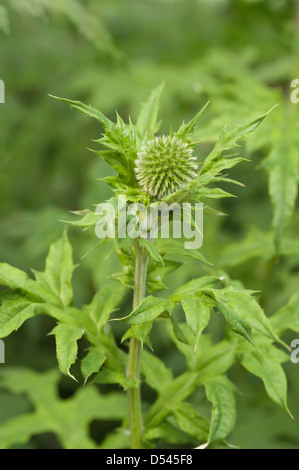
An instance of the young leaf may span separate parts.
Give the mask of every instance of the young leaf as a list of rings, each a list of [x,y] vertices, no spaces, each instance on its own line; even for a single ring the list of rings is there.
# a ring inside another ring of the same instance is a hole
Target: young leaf
[[[127,166],[123,160],[122,155],[116,151],[112,150],[106,150],[98,151],[91,149],[90,150],[96,154],[113,168],[117,172],[118,176],[117,181],[124,184],[132,184],[132,175]]]
[[[113,129],[114,125],[112,121],[105,117],[103,113],[96,109],[79,101],[71,100],[64,98],[56,97],[58,96],[48,95],[51,97],[59,100],[63,102],[73,108],[79,111],[89,117],[96,118],[94,119],[98,120],[103,127],[106,131]]]
[[[201,116],[207,107],[209,103],[208,101],[203,107],[186,125],[184,122],[176,133],[176,136],[183,139],[184,140],[191,140],[190,138],[190,134],[192,134],[196,128],[198,124],[198,122]]]
[[[157,88],[153,90],[149,98],[142,107],[136,123],[136,131],[140,142],[139,147],[145,144],[146,140],[149,140],[153,138],[155,133],[158,131],[159,126],[157,123],[157,118],[159,106],[159,102],[160,98],[164,85],[165,84],[160,84]]]

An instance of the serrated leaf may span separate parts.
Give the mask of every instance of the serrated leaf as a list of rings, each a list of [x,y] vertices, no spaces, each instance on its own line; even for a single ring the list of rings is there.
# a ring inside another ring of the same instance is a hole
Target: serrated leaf
[[[81,259],[85,258],[91,253],[95,250],[105,245],[110,241],[112,240],[107,237],[106,237],[102,239],[84,255],[83,255]]]
[[[272,223],[275,233],[275,241],[277,250],[279,250],[282,236],[293,212],[298,191],[299,173],[299,162],[297,150],[297,146],[299,142],[298,137],[299,128],[297,123],[298,117],[292,117],[292,120],[285,119],[277,129],[276,133],[272,137],[273,146],[269,155],[263,163],[264,168],[269,172],[269,191],[273,208],[273,218]]]
[[[114,285],[110,284],[103,287],[96,293],[89,305],[84,306],[84,308],[88,313],[89,316],[92,320],[98,332],[102,330],[102,329],[109,319],[112,312],[116,310],[123,297],[124,293],[124,289],[120,287],[116,289]]]
[[[143,105],[139,114],[136,125],[136,131],[140,142],[139,147],[145,144],[145,141],[153,138],[159,127],[157,123],[157,119],[160,97],[164,86],[165,85],[161,84],[151,92],[149,99]]]
[[[88,213],[84,215],[81,219],[77,220],[63,220],[62,222],[72,225],[84,228],[89,228],[94,225],[98,222],[101,216],[98,215],[93,212],[88,212]]]
[[[222,157],[213,162],[213,164],[210,170],[200,175],[200,178],[205,177],[207,174],[209,179],[209,175],[213,176],[217,175],[222,171],[225,169],[230,169],[240,163],[249,161],[248,159],[241,157],[223,156]]]
[[[151,295],[144,298],[139,306],[128,315],[118,320],[123,320],[130,324],[137,325],[152,321],[164,312],[170,313],[175,305],[183,300],[187,296],[198,291],[204,291],[205,288],[213,286],[215,282],[219,282],[219,278],[211,276],[203,276],[202,278],[196,279],[179,288],[170,296],[166,299],[151,296]]]
[[[112,121],[105,117],[105,115],[98,110],[94,108],[79,101],[63,98],[51,95],[48,95],[51,97],[63,102],[73,108],[79,111],[89,117],[95,118],[96,120],[100,122],[100,123],[106,131],[108,131],[114,127],[114,125]]]
[[[196,128],[198,124],[198,122],[201,116],[207,107],[209,103],[208,101],[203,107],[186,125],[184,122],[176,133],[177,138],[181,138],[184,140],[190,138],[190,134],[192,134]]]
[[[123,342],[131,338],[136,338],[143,344],[147,344],[151,349],[152,347],[150,338],[150,334],[152,327],[152,322],[148,322],[141,325],[132,325],[126,332],[122,337],[121,342]]]
[[[138,188],[137,180],[135,179],[134,168],[134,162],[137,156],[136,139],[136,134],[135,129],[133,125],[130,120],[129,124],[125,124],[118,116],[117,123],[105,129],[106,133],[104,137],[96,141],[97,142],[107,147],[115,150],[122,154],[124,158],[123,162],[127,161],[126,162],[128,168],[132,177],[132,180],[135,181],[135,184]]]
[[[265,118],[273,109],[272,107],[268,112],[263,115],[252,121],[248,124],[239,126],[231,131],[227,131],[225,128],[220,134],[219,139],[212,151],[209,155],[205,160],[203,164],[199,173],[201,174],[211,169],[213,165],[214,161],[216,161],[224,151],[226,151],[236,147],[236,143],[242,139],[247,135],[256,129],[262,122]]]
[[[252,336],[252,329],[250,325],[247,321],[240,317],[238,311],[235,304],[230,301],[230,297],[228,295],[224,301],[223,296],[221,292],[215,291],[213,294],[217,302],[217,309],[222,313],[226,320],[230,328],[236,333],[242,336],[250,343],[254,346],[256,346]]]
[[[170,383],[173,379],[173,375],[170,369],[156,356],[152,353],[143,348],[142,353],[141,370],[146,382],[150,387],[158,392],[162,390],[164,384]]]
[[[180,294],[178,295],[180,295],[182,299],[196,293],[198,291],[202,289],[213,287],[217,286],[216,285],[221,283],[221,279],[219,277],[215,276],[201,276],[203,277],[193,279],[184,284],[176,289],[174,293],[174,295]]]
[[[92,382],[98,384],[117,384],[121,385],[124,390],[127,390],[136,386],[135,382],[131,379],[130,379],[123,373],[109,369],[105,369],[96,375]]]
[[[193,391],[196,385],[195,384],[197,375],[188,371],[173,380],[167,384],[164,384],[163,388],[160,393],[158,399],[154,403],[148,413],[146,422],[148,427],[155,427],[171,413],[179,407],[180,403],[186,399]]]
[[[146,443],[160,440],[165,441],[172,444],[177,444],[181,445],[186,444],[184,445],[190,444],[190,437],[176,426],[171,425],[168,421],[162,423],[156,427],[150,427],[145,429],[144,438]]]
[[[158,290],[164,290],[166,287],[162,281],[166,275],[174,271],[180,267],[181,263],[176,262],[167,260],[163,260],[163,265],[152,262],[148,263],[147,282],[147,289],[150,294]]]
[[[147,420],[148,426],[156,426],[171,413],[179,408],[181,403],[195,390],[196,390],[208,380],[226,372],[229,367],[231,367],[235,359],[235,348],[229,341],[222,341],[216,345],[210,347],[204,351],[200,350],[200,356],[197,356],[191,348],[188,348],[188,353],[193,359],[189,361],[189,365],[193,362],[192,366],[189,371],[185,372],[177,377],[173,381],[164,384],[158,397],[152,406],[147,416]]]
[[[196,347],[196,338],[190,327],[187,323],[183,322],[179,322],[173,315],[170,319],[173,327],[173,331],[178,341],[183,342],[181,343],[191,346],[195,351]]]
[[[262,309],[250,291],[242,290],[237,290],[232,287],[228,288],[214,291],[215,297],[218,302],[222,304],[223,311],[228,308],[232,313],[235,312],[237,316],[241,317],[243,321],[250,324],[254,330],[271,339],[280,342],[282,341],[274,331],[269,320],[265,315]]]
[[[122,155],[117,152],[113,150],[109,151],[98,151],[91,149],[90,150],[95,153],[102,159],[107,163],[117,172],[120,177],[119,182],[127,183],[131,183],[132,176],[128,168],[122,158]]]
[[[147,297],[143,299],[140,305],[127,316],[120,319],[125,321],[130,324],[138,325],[152,321],[169,308],[170,304],[169,300],[151,296],[147,296]]]
[[[0,284],[9,287],[11,290],[16,291],[23,295],[29,300],[36,302],[42,302],[46,300],[51,293],[41,285],[38,285],[34,280],[30,279],[28,275],[22,271],[9,265],[6,263],[0,263]],[[60,304],[59,298],[54,295],[54,300],[52,294],[52,299],[56,304]]]
[[[135,129],[132,123],[125,124],[121,118],[117,115],[117,123],[115,124],[107,118],[98,110],[81,102],[57,97],[49,95],[67,104],[71,107],[90,117],[97,119],[101,124],[105,131],[105,136],[95,141],[115,151],[119,152],[122,156],[122,165],[126,167],[130,175],[130,180],[132,185],[138,187],[137,181],[134,172],[134,162],[137,156],[136,141]],[[107,182],[113,186],[113,181],[116,185],[120,184],[117,177],[108,177]]]
[[[272,400],[280,405],[290,414],[287,405],[287,383],[285,374],[279,360],[277,361],[275,348],[272,346],[260,354],[255,351],[250,351],[248,350],[244,351],[241,361],[242,365],[251,373],[261,378],[264,383],[265,388],[269,396]]]
[[[141,303],[131,314],[121,319],[132,325],[138,325],[149,322],[153,320],[163,313],[165,310],[169,308],[169,301],[167,300],[156,297],[150,295],[141,301]]]
[[[208,301],[210,300],[203,295],[202,296],[196,297],[192,296],[186,297],[182,300],[182,304],[186,317],[186,321],[196,338],[195,344],[195,348],[197,348],[199,337],[206,326],[208,325],[210,318],[211,302]]]
[[[201,187],[198,189],[194,188],[189,194],[193,199],[195,199],[200,202],[206,198],[211,199],[217,199],[231,197],[235,197],[234,195],[228,192],[223,190],[220,188],[209,188]]]
[[[77,342],[83,335],[83,330],[79,328],[75,328],[65,324],[60,323],[52,330],[50,334],[55,335],[56,341],[56,348],[57,358],[60,370],[63,374],[68,375],[74,379],[70,372],[70,368],[72,364],[76,361],[78,349]]]
[[[3,338],[7,336],[15,330],[16,330],[28,319],[35,316],[35,315],[45,313],[45,309],[43,303],[33,303],[25,298],[21,296],[16,296],[15,300],[8,300],[2,303],[0,310],[0,338]]]
[[[144,238],[140,238],[139,241],[140,245],[144,247],[148,255],[155,261],[163,264],[163,259],[161,255],[159,253],[157,248],[154,243]]]
[[[211,264],[204,256],[199,249],[185,249],[183,241],[172,239],[166,239],[158,238],[156,241],[158,250],[161,256],[168,254],[172,254],[189,257],[190,258],[203,262],[203,263],[211,265]]]
[[[34,271],[37,282],[50,290],[61,299],[62,305],[66,307],[72,303],[73,297],[73,291],[71,281],[73,272],[75,268],[73,263],[72,254],[72,249],[67,236],[66,232],[65,230],[63,236],[57,241],[51,245],[46,261],[45,271],[43,273]]]
[[[287,304],[277,311],[270,319],[271,324],[273,328],[277,333],[277,334],[281,335],[285,330],[290,329],[296,332],[299,332],[299,291],[293,294],[289,300]]]
[[[208,440],[208,444],[226,438],[233,428],[235,423],[236,415],[236,405],[234,395],[234,386],[224,375],[219,377],[216,377],[210,380],[205,383],[205,388],[208,400],[213,404],[211,422]]]
[[[201,416],[192,404],[186,402],[181,404],[178,409],[174,410],[173,415],[180,428],[181,429],[188,434],[193,437],[198,441],[207,441],[208,437],[209,429],[209,422],[205,418]]]
[[[99,371],[101,367],[104,363],[107,357],[104,351],[103,351],[98,348],[94,347],[90,347],[87,354],[86,355],[81,362],[81,371],[86,383],[86,380],[94,373]]]

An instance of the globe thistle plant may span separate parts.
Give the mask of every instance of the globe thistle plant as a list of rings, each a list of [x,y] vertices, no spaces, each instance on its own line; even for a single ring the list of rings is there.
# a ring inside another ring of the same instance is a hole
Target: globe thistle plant
[[[156,137],[152,140],[148,141],[146,145],[141,148],[136,161],[135,171],[137,179],[144,190],[152,196],[159,199],[167,194],[175,192],[196,176],[196,171],[199,166],[195,163],[196,157],[192,156],[194,150],[181,139],[175,136],[165,136]]]
[[[97,243],[96,248],[112,240],[123,269],[121,273],[116,273],[111,277],[133,290],[133,304],[131,314],[117,319],[129,325],[121,341],[130,340],[128,354],[118,347],[113,337],[113,326],[107,334],[103,329],[114,309],[114,300],[106,300],[103,292],[81,313],[62,302],[63,313],[59,312],[55,295],[55,308],[48,310],[60,320],[66,315],[67,324],[59,325],[53,331],[58,337],[58,355],[63,373],[69,374],[69,369],[76,357],[76,342],[84,333],[92,346],[81,364],[85,382],[94,372],[96,384],[121,384],[128,395],[128,419],[124,419],[122,435],[130,435],[132,449],[153,448],[164,423],[171,432],[171,442],[187,435],[186,422],[196,419],[201,423],[205,422],[191,402],[186,401],[202,384],[206,388],[207,397],[213,404],[211,424],[202,426],[194,442],[206,442],[202,447],[222,441],[231,430],[235,415],[232,385],[226,375],[219,376],[219,357],[224,355],[228,367],[232,366],[236,347],[245,358],[245,366],[254,371],[256,362],[255,338],[265,337],[258,346],[262,349],[266,344],[265,357],[269,357],[270,341],[280,341],[250,291],[240,288],[238,283],[230,283],[229,276],[219,277],[219,273],[191,280],[166,298],[151,294],[164,289],[163,278],[180,266],[167,258],[169,254],[188,256],[202,263],[207,262],[199,250],[186,248],[181,237],[164,238],[142,236],[139,232],[135,237],[121,236],[114,237],[108,234]],[[96,142],[107,148],[96,152],[116,173],[112,176],[102,178],[120,198],[112,197],[108,201],[114,208],[120,200],[130,207],[143,203],[147,212],[155,205],[191,202],[188,223],[196,228],[192,203],[231,196],[218,183],[237,183],[223,173],[245,160],[240,156],[227,152],[236,147],[238,142],[257,127],[268,113],[230,131],[224,128],[212,150],[199,165],[192,151],[200,144],[193,136],[204,108],[175,132],[157,137],[158,127],[157,116],[162,85],[154,90],[143,106],[135,124],[130,121],[126,124],[118,114],[115,124],[100,111],[77,101],[59,98],[73,108],[97,120],[104,130],[104,135]],[[159,317],[171,322],[173,340],[180,350],[183,342],[189,369],[174,379],[163,363],[154,356],[153,350],[142,352],[147,365],[141,373],[141,353],[144,344],[151,346],[151,331],[154,321]],[[211,307],[223,315],[232,331],[228,338],[215,346],[205,347],[210,341],[202,343],[202,332],[209,323]],[[157,399],[144,417],[141,404],[141,379],[158,393]],[[85,229],[96,225],[103,215],[86,210],[82,212],[82,218],[71,223]],[[219,412],[219,400],[223,395],[233,409],[231,415]],[[45,274],[45,279],[51,279],[56,272],[66,269],[67,286],[62,292],[69,292],[70,267],[63,267]],[[18,315],[14,325],[8,312],[12,308],[9,304],[3,318],[9,317],[8,326],[4,324],[4,334],[12,325],[21,326]],[[8,273],[6,265],[1,277],[8,286],[8,280],[20,277],[19,273]],[[179,321],[173,309],[180,303],[185,313],[186,322]],[[117,229],[124,223],[126,229],[133,219],[130,214],[122,220],[119,215]],[[273,370],[278,371],[278,384],[283,381],[278,362]],[[111,312],[102,311],[102,302],[106,305],[112,305]],[[49,293],[42,282],[41,287],[41,298]],[[220,213],[204,204],[205,211],[216,214]],[[286,399],[277,392],[278,402],[286,404]],[[58,255],[55,247],[55,262],[66,257]],[[262,377],[259,361],[256,376]],[[181,405],[185,419],[182,421],[179,413]],[[193,425],[190,444],[194,444]],[[214,426],[216,413],[219,426]],[[22,276],[22,296],[25,283]],[[117,298],[117,288],[111,295]],[[75,327],[69,323],[72,315]],[[273,357],[278,356],[273,346]],[[30,297],[32,287],[28,282]],[[266,367],[266,383],[269,375]],[[10,285],[15,288],[17,280]],[[40,272],[37,280],[43,279]],[[129,434],[126,427],[129,422]],[[229,342],[232,337],[233,347]]]

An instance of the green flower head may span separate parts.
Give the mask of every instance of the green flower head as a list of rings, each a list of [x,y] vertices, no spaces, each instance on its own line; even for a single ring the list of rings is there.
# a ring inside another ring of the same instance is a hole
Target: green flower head
[[[175,136],[161,136],[149,141],[141,149],[136,160],[135,172],[138,182],[146,192],[159,199],[168,194],[175,192],[196,176],[196,171],[199,166],[195,163],[196,157],[192,156],[193,149],[181,139]]]

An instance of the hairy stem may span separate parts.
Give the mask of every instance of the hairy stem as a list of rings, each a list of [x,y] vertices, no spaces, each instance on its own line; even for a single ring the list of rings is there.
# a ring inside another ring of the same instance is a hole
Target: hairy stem
[[[139,379],[140,379],[140,359],[142,347],[141,341],[133,337],[130,342],[127,376],[136,382],[136,386],[133,388],[128,390],[129,408],[129,414],[131,437],[131,445],[132,449],[142,449],[142,422],[141,403]],[[137,239],[134,244],[136,257],[134,286],[133,309],[137,308],[145,296],[146,286],[147,264],[148,258],[142,247],[140,247]]]

